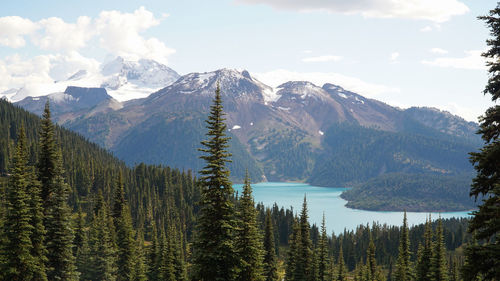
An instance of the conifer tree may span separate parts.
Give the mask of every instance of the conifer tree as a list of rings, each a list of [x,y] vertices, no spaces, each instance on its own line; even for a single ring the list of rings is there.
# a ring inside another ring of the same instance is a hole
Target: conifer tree
[[[478,211],[473,212],[473,217],[468,230],[475,234],[477,239],[486,241],[482,244],[470,245],[465,252],[466,259],[463,269],[464,280],[474,280],[480,276],[484,280],[500,280],[500,178],[500,105],[497,104],[486,110],[485,114],[479,118],[480,126],[478,133],[482,135],[485,144],[479,152],[471,153],[471,160],[477,173],[473,181],[470,196],[484,196]],[[484,20],[489,28],[491,37],[486,42],[490,49],[481,55],[488,60],[487,64],[490,76],[483,93],[491,95],[491,101],[498,103],[500,96],[500,63],[499,59],[500,53],[500,2],[496,7],[490,11],[488,15],[479,17],[479,19]]]
[[[111,235],[109,231],[108,207],[104,203],[102,192],[99,191],[96,208],[97,212],[93,219],[89,229],[89,248],[88,263],[85,267],[88,271],[83,273],[84,280],[95,280],[112,281],[116,280],[116,262],[115,258],[116,254],[114,249]]]
[[[264,259],[264,271],[265,281],[278,281],[276,249],[275,246],[274,232],[271,214],[270,209],[266,209],[265,225],[264,246],[264,252],[265,250]]]
[[[288,245],[289,243],[289,249],[287,255],[287,261],[285,273],[285,281],[302,280],[298,278],[303,278],[303,274],[297,274],[297,264],[299,260],[301,237],[300,225],[297,217],[295,217],[293,221],[292,229],[292,233],[289,238]]]
[[[249,176],[247,170],[245,177],[242,195],[239,200],[238,213],[238,219],[239,225],[237,233],[235,247],[239,257],[240,261],[238,276],[237,280],[242,281],[250,281],[263,280],[263,253],[262,238],[257,225],[257,212],[255,208],[252,193]]]
[[[450,260],[450,268],[449,281],[459,281],[461,280],[459,276],[457,259],[455,258],[454,258]]]
[[[448,281],[448,269],[446,257],[446,250],[444,242],[444,237],[443,230],[442,221],[443,220],[439,219],[435,237],[436,239],[433,248],[433,255],[431,261],[431,280],[436,281]]]
[[[29,205],[29,197],[27,193],[29,183],[29,179],[27,163],[27,151],[24,127],[19,132],[16,150],[13,161],[13,166],[7,187],[6,213],[4,225],[5,244],[2,248],[2,251],[5,256],[2,270],[5,280],[31,280],[34,274],[33,269],[36,262],[32,254],[32,245],[31,238],[33,227],[30,223],[31,219]]]
[[[342,244],[341,246],[340,244],[339,257],[338,255],[337,268],[337,281],[343,281],[347,280],[347,269],[345,265],[343,254]]]
[[[41,189],[42,201],[44,204],[44,224],[46,232],[47,264],[47,276],[49,280],[76,280],[77,276],[75,266],[75,260],[72,252],[73,232],[71,226],[71,214],[67,204],[69,189],[68,185],[64,182],[62,163],[62,158],[60,150],[56,146],[54,136],[54,125],[52,124],[49,103],[47,102],[44,110],[40,135],[40,150],[38,166],[38,177],[41,183]]]
[[[171,245],[173,253],[174,259],[174,274],[177,281],[182,281],[187,280],[187,272],[186,265],[184,260],[183,247],[182,243],[183,237],[182,231],[178,230],[172,225],[170,227],[170,233]]]
[[[195,280],[211,280],[215,281],[232,280],[236,278],[237,270],[236,266],[238,261],[233,242],[235,225],[234,208],[232,200],[233,190],[229,177],[230,173],[226,166],[230,156],[227,151],[229,138],[225,136],[226,127],[219,85],[217,85],[214,101],[210,109],[210,113],[206,121],[208,130],[207,139],[201,143],[205,148],[199,150],[206,153],[200,157],[206,161],[206,165],[202,171],[200,181],[202,186],[201,197],[199,204],[200,208],[197,223],[196,236],[193,247],[194,262],[193,263]]]
[[[427,281],[431,276],[430,274],[431,270],[432,248],[432,236],[431,217],[429,216],[428,220],[426,220],[425,228],[424,233],[424,244],[419,246],[418,250],[416,272],[416,281]]]
[[[410,259],[411,254],[410,250],[410,246],[409,231],[407,223],[406,210],[404,213],[403,227],[402,225],[401,232],[400,240],[399,242],[398,257],[396,265],[396,270],[394,276],[396,281],[408,281],[413,280],[413,268]]]
[[[145,261],[144,244],[144,240],[143,233],[141,229],[138,230],[136,237],[136,248],[135,246],[136,252],[135,250],[136,255],[134,257],[134,268],[132,281],[148,281],[146,272],[147,273]]]
[[[44,218],[43,213],[43,208],[40,196],[40,183],[36,178],[35,171],[31,168],[29,172],[29,177],[31,178],[29,188],[30,199],[29,204],[31,216],[30,223],[33,228],[31,234],[32,249],[31,253],[35,260],[35,264],[33,266],[33,271],[34,275],[32,279],[34,281],[43,281],[47,280],[46,266],[47,260],[47,250],[45,244],[45,237],[46,233],[43,221]]]
[[[159,274],[160,280],[171,281],[175,281],[174,257],[171,244],[172,244],[171,238],[170,234],[168,240],[167,238],[163,226],[160,232],[160,257]]]
[[[337,280],[336,275],[335,265],[333,255],[329,260],[329,268],[328,273],[327,280],[332,281],[333,281]]]
[[[149,250],[148,261],[148,270],[147,275],[149,280],[159,280],[159,270],[158,266],[160,262],[160,246],[159,244],[157,230],[156,225],[153,221],[151,238],[152,240],[151,245]]]
[[[308,213],[306,197],[304,195],[304,200],[300,218],[300,234],[301,238],[299,246],[299,251],[298,262],[296,265],[296,276],[297,280],[306,280],[308,281],[313,280],[312,244],[310,237],[310,226],[308,220]]]
[[[76,271],[80,273],[80,279],[83,279],[82,273],[84,273],[87,269],[84,267],[87,266],[89,252],[88,245],[87,237],[85,229],[85,220],[80,206],[79,205],[76,223],[75,233],[73,245],[73,254],[75,258]]]
[[[135,242],[133,236],[133,228],[129,209],[125,198],[122,174],[120,172],[115,184],[115,193],[113,209],[113,219],[116,235],[117,252],[118,256],[117,261],[117,281],[127,280],[131,280],[133,272],[134,262],[134,246]]]
[[[367,250],[366,265],[367,281],[379,281],[384,280],[384,278],[380,269],[377,265],[375,256],[376,252],[375,245],[371,235],[370,233],[370,240],[369,245]]]
[[[328,268],[329,264],[328,249],[328,240],[326,232],[325,219],[325,215],[323,214],[321,229],[321,234],[319,242],[318,251],[318,280],[320,281],[324,281],[328,280]]]

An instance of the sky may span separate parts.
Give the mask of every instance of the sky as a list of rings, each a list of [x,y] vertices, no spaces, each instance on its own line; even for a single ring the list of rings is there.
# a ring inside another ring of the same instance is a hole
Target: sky
[[[290,80],[308,80],[320,86],[327,82],[401,108],[413,106],[431,106],[459,115],[470,121],[475,121],[493,102],[482,93],[488,77],[485,61],[480,54],[487,49],[485,41],[489,35],[489,29],[476,16],[487,14],[496,5],[494,1],[476,0],[253,0],[173,1],[167,0],[122,1],[110,0],[62,1],[58,0],[32,1],[5,1],[0,13],[0,93],[13,88],[35,88],[43,83],[65,79],[81,69],[98,71],[103,64],[120,55],[128,59],[148,58],[164,63],[181,74],[210,71],[222,68],[246,69],[255,77],[273,87]]]

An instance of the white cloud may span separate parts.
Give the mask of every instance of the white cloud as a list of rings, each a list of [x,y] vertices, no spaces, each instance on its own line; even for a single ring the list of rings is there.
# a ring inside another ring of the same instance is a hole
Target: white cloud
[[[310,57],[304,58],[303,57],[302,62],[321,62],[338,61],[342,59],[342,57],[340,56],[328,55],[324,55],[322,56]]]
[[[18,16],[9,16],[5,17],[0,17],[0,45],[1,45],[13,48],[17,48],[24,47],[26,43],[24,36],[31,34],[39,27],[29,19],[22,18]]]
[[[0,92],[13,88],[22,88],[20,96],[15,98],[16,100],[28,95],[33,96],[45,95],[50,93],[64,90],[66,86],[54,82],[60,80],[65,80],[70,75],[81,69],[85,69],[91,72],[97,72],[100,65],[96,60],[87,58],[82,56],[76,52],[71,52],[67,54],[47,55],[42,55],[31,58],[23,58],[19,55],[15,55],[9,56],[0,61],[0,74],[2,78],[0,81]],[[98,85],[86,85],[89,86],[100,86]]]
[[[77,18],[76,22],[67,22],[57,17],[44,18],[36,22],[20,17],[0,17],[0,45],[16,48],[25,46],[28,41],[41,50],[54,51],[50,54],[31,57],[22,57],[16,54],[0,59],[0,92],[13,88],[22,88],[20,96],[27,95],[37,96],[63,90],[64,85],[53,82],[64,80],[76,72],[83,69],[94,75],[98,75],[101,64],[97,60],[83,56],[80,52],[86,50],[92,42],[92,47],[100,47],[106,50],[112,56],[122,56],[128,59],[137,59],[142,58],[153,59],[161,63],[167,64],[168,56],[175,52],[158,39],[154,37],[145,38],[142,33],[151,28],[160,24],[161,19],[166,18],[168,14],[162,14],[160,19],[156,18],[152,12],[141,7],[130,14],[117,11],[102,11],[97,18],[82,16]],[[99,86],[97,77],[90,77],[87,86]]]
[[[481,56],[482,50],[472,50],[470,51],[466,51],[466,57],[440,57],[433,60],[423,60],[422,63],[428,65],[446,68],[468,69],[473,70],[482,70],[486,69],[486,60]]]
[[[447,54],[448,52],[449,51],[439,48],[432,48],[428,51],[434,54]]]
[[[303,53],[308,54],[310,54],[314,51],[310,50],[304,50]]]
[[[380,97],[384,94],[389,93],[399,93],[399,89],[383,85],[366,82],[358,78],[344,75],[337,73],[311,72],[295,72],[282,69],[275,70],[263,73],[257,73],[253,74],[257,79],[271,86],[276,87],[285,82],[290,81],[309,81],[319,86],[321,86],[326,83],[332,83],[344,87],[345,89],[353,91],[369,97],[375,98]]]
[[[428,32],[432,31],[432,27],[430,26],[426,26],[422,28],[419,30],[422,32]]]
[[[465,4],[457,0],[355,0],[346,1],[344,0],[235,0],[240,3],[253,4],[267,4],[277,9],[307,11],[325,11],[334,13],[355,14],[360,14],[366,17],[385,18],[400,18],[424,20],[435,22],[443,22],[447,21],[453,16],[464,14],[470,10]]]
[[[61,18],[53,17],[41,20],[37,23],[40,28],[40,32],[32,36],[33,43],[40,48],[45,50],[68,51],[73,51],[85,47],[86,43],[96,34],[95,28],[92,23],[91,18],[82,16],[77,19],[76,23],[66,23]]]
[[[435,21],[432,25],[428,25],[420,29],[420,32],[425,32],[436,31],[440,31],[442,28],[440,24],[436,22]]]
[[[174,49],[168,47],[156,37],[145,38],[141,33],[153,27],[159,25],[162,19],[169,15],[164,13],[158,18],[151,12],[142,7],[131,13],[123,13],[119,11],[102,11],[97,18],[82,16],[77,19],[75,23],[69,23],[58,17],[45,18],[37,22],[32,22],[28,19],[17,17],[0,17],[0,44],[14,48],[22,47],[26,45],[25,36],[28,35],[34,45],[43,50],[49,50],[70,53],[86,47],[90,40],[97,38],[100,46],[115,56],[121,56],[133,59],[143,58],[152,59],[164,64],[168,63],[168,56],[175,53]]]
[[[390,59],[392,62],[396,62],[400,55],[400,53],[398,52],[393,52],[392,54],[391,52]]]
[[[118,11],[107,11],[101,12],[96,22],[97,28],[100,34],[100,43],[105,49],[117,55],[135,58],[147,58],[156,60],[162,63],[167,63],[167,57],[175,52],[175,50],[167,47],[165,44],[156,38],[152,38],[146,39],[139,34],[150,28],[160,24],[160,20],[154,17],[153,13],[142,7],[131,13],[122,13]]]

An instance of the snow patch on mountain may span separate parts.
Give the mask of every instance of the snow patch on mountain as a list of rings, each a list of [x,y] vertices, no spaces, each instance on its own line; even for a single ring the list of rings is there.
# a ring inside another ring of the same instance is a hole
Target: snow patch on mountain
[[[119,101],[124,101],[132,99],[143,98],[175,82],[181,76],[176,72],[168,67],[153,60],[141,59],[137,61],[130,61],[118,56],[117,58],[112,61],[103,65],[99,71],[91,71],[84,69],[78,71],[68,76],[66,80],[42,83],[33,83],[17,89],[11,89],[0,94],[6,97],[9,101],[14,102],[20,101],[29,96],[34,97],[64,92],[67,87],[71,86],[91,88],[101,87],[106,89],[112,97]]]

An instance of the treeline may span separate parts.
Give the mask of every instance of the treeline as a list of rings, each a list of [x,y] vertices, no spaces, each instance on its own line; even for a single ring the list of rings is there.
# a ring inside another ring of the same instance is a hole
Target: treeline
[[[368,181],[342,193],[341,197],[349,201],[346,206],[351,208],[360,209],[382,211],[403,211],[403,210],[420,212],[425,211],[434,212],[453,211],[470,210],[475,208],[476,204],[475,200],[469,197],[469,192],[472,175],[467,174],[453,175],[418,174],[396,173],[392,173],[377,177]]]
[[[358,229],[355,236],[345,232],[337,238],[333,236],[331,240],[327,235],[324,218],[316,244],[314,243],[311,234],[311,228],[308,221],[307,204],[305,200],[299,217],[295,217],[293,225],[293,231],[289,239],[290,244],[287,254],[285,280],[336,280],[340,281],[351,280],[365,281],[400,280],[420,280],[424,281],[451,280],[460,280],[459,269],[463,260],[460,256],[448,254],[446,247],[443,224],[441,218],[437,222],[437,226],[433,232],[430,217],[424,227],[424,233],[417,239],[411,241],[405,213],[403,223],[398,236],[389,238],[395,247],[396,256],[387,255],[387,250],[391,251],[389,245],[380,242],[386,239],[390,231],[383,230],[375,224],[371,229],[369,227]],[[356,256],[355,251],[364,250],[365,254]],[[387,258],[384,263],[380,264],[381,256]],[[377,244],[383,244],[378,248]],[[414,250],[416,244],[418,248]]]

